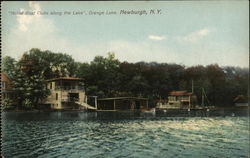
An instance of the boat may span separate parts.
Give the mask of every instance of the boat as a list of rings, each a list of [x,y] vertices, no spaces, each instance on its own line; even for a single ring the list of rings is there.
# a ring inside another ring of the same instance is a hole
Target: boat
[[[141,109],[141,112],[146,113],[155,113],[156,109],[157,108],[149,108],[147,109]]]

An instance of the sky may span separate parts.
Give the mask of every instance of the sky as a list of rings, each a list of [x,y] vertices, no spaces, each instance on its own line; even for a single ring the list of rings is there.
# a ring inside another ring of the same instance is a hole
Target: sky
[[[112,2],[103,2],[99,1],[91,2],[84,1],[72,2],[51,2],[47,1],[35,2],[21,1],[17,2],[5,1],[2,4],[2,52],[3,56],[10,56],[19,60],[23,53],[33,48],[38,48],[42,50],[48,50],[58,53],[65,53],[71,55],[76,61],[83,62],[89,62],[93,60],[96,55],[107,56],[107,52],[114,52],[117,58],[121,61],[136,62],[143,61],[147,62],[172,63],[181,64],[187,66],[217,64],[221,66],[230,66],[249,67],[249,1],[146,1],[128,2],[124,1]],[[129,11],[144,11],[148,14],[120,14],[121,10],[129,12]],[[150,14],[151,9],[155,11],[155,14]],[[116,12],[116,14],[107,14],[107,12]],[[74,14],[81,11],[83,15]],[[104,14],[99,15],[102,11]],[[64,14],[67,12],[72,14]]]

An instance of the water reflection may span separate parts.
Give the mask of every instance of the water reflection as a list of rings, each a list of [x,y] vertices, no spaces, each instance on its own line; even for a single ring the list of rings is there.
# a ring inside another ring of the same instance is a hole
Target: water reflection
[[[8,112],[8,114],[3,113],[3,119],[10,120],[12,119],[17,120],[42,120],[61,119],[65,120],[70,119],[70,120],[74,119],[81,120],[117,120],[124,119],[128,120],[135,119],[150,119],[155,118],[155,119],[163,117],[165,118],[172,117],[228,117],[226,116],[234,117],[249,116],[248,111],[247,109],[243,110],[216,110],[212,111],[200,110],[190,110],[192,111],[184,110],[164,110],[153,112],[147,112],[143,113],[139,112],[17,112],[19,113],[12,112]]]
[[[232,111],[224,112],[222,116],[216,116],[223,112],[217,112],[209,111],[210,118],[207,113],[182,111],[178,113],[167,111],[153,113],[123,112],[119,113],[115,112],[68,112],[34,113],[3,113],[3,145],[2,152],[6,158],[19,157],[110,157],[168,157],[246,157],[249,151],[248,144],[249,140],[248,133],[248,119],[245,112],[234,112],[235,116],[231,117]]]

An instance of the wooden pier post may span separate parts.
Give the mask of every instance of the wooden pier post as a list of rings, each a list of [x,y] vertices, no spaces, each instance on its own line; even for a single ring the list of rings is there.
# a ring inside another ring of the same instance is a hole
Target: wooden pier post
[[[189,96],[189,109],[191,109],[191,96]]]
[[[95,100],[95,107],[97,111],[97,96],[94,96]]]

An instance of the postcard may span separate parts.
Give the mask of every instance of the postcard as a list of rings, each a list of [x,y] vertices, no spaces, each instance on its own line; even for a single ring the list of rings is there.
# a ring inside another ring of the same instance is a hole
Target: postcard
[[[1,94],[1,111],[2,139],[1,156],[5,158],[24,157],[110,158],[168,158],[172,157],[193,158],[249,157],[249,13],[249,1],[233,1],[71,1],[3,1],[1,8],[2,23]]]

